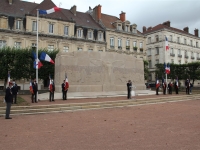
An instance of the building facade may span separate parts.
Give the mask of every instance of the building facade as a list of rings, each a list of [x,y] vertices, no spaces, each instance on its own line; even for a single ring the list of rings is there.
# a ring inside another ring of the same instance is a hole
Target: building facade
[[[184,64],[192,62],[199,61],[200,59],[200,48],[199,46],[200,40],[198,32],[198,28],[194,30],[194,34],[190,34],[188,29],[190,28],[186,27],[182,30],[175,28],[171,27],[170,25],[170,21],[167,21],[162,24],[157,25],[154,27],[150,27],[146,28],[144,25],[143,29],[143,33],[146,37],[147,61],[148,59],[149,64],[149,68],[151,73],[148,80],[151,81],[155,81],[155,65],[159,63],[164,63]],[[169,46],[169,50],[167,52],[165,49],[165,37],[167,37]]]

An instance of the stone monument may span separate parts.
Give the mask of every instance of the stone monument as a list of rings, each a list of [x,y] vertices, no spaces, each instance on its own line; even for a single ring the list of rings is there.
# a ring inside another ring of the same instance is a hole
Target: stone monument
[[[145,90],[144,75],[144,66],[143,59],[135,57],[131,55],[121,54],[113,52],[90,52],[79,51],[75,52],[67,52],[69,53],[59,52],[57,55],[55,61],[55,88],[56,92],[61,92],[61,85],[65,79],[65,72],[68,78],[69,84],[69,92],[97,92],[126,91],[127,89],[126,84],[128,80],[131,80],[133,85],[139,90]]]

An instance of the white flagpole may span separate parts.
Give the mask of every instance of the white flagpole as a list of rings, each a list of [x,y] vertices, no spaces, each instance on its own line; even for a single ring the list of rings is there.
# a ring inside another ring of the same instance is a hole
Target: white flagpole
[[[38,86],[38,22],[39,18],[38,20],[39,16],[39,11],[37,8],[37,37],[36,50],[36,82]],[[37,97],[36,101],[38,101],[38,91],[37,94],[36,93]],[[37,86],[37,88],[38,88],[38,87]]]

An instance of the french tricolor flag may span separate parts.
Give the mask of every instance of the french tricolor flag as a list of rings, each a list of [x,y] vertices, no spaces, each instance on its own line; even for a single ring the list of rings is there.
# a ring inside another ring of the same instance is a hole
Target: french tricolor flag
[[[61,10],[59,9],[61,8],[55,7],[51,8],[53,9],[45,10],[39,10],[39,14],[48,14],[53,13]]]
[[[169,50],[168,40],[166,36],[165,38],[165,47],[166,51]]]
[[[49,55],[44,52],[42,52],[40,56],[40,60],[48,61],[49,62],[53,64],[54,64],[54,62],[49,56]]]
[[[68,90],[69,86],[67,75],[64,76],[66,76],[65,83],[65,91]]]

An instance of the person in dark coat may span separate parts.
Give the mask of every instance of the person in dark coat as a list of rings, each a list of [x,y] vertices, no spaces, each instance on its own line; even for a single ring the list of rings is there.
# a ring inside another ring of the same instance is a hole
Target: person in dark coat
[[[33,91],[32,98],[32,103],[35,103],[33,102],[37,103],[37,97],[38,87],[38,83],[37,85],[36,80],[34,80],[34,82],[32,84]]]
[[[127,99],[131,99],[131,95],[132,87],[132,83],[130,79],[127,83]]]
[[[174,87],[176,92],[176,94],[178,94],[179,86],[178,76],[174,83]]]
[[[12,84],[13,86],[12,82],[9,82],[9,85],[6,89],[5,97],[6,107],[5,119],[12,119],[10,116],[10,112],[11,106],[13,102],[12,89]]]
[[[166,89],[167,85],[165,81],[164,80],[162,87],[163,85],[163,93],[165,96],[166,92]]]
[[[49,99],[50,103],[52,101],[54,101],[54,97],[55,85],[53,79],[51,79],[50,87],[49,88],[50,92]]]
[[[13,103],[16,104],[17,102],[18,87],[17,84],[16,85],[15,80],[13,80],[12,95],[13,93]]]
[[[63,96],[62,96],[64,101],[65,99],[66,101],[67,97],[66,94],[67,96],[67,91],[69,91],[65,89],[65,79],[61,85],[62,89],[62,92]]]
[[[167,93],[172,94],[172,86],[173,86],[171,82],[169,82],[168,86],[168,90],[169,92]]]

